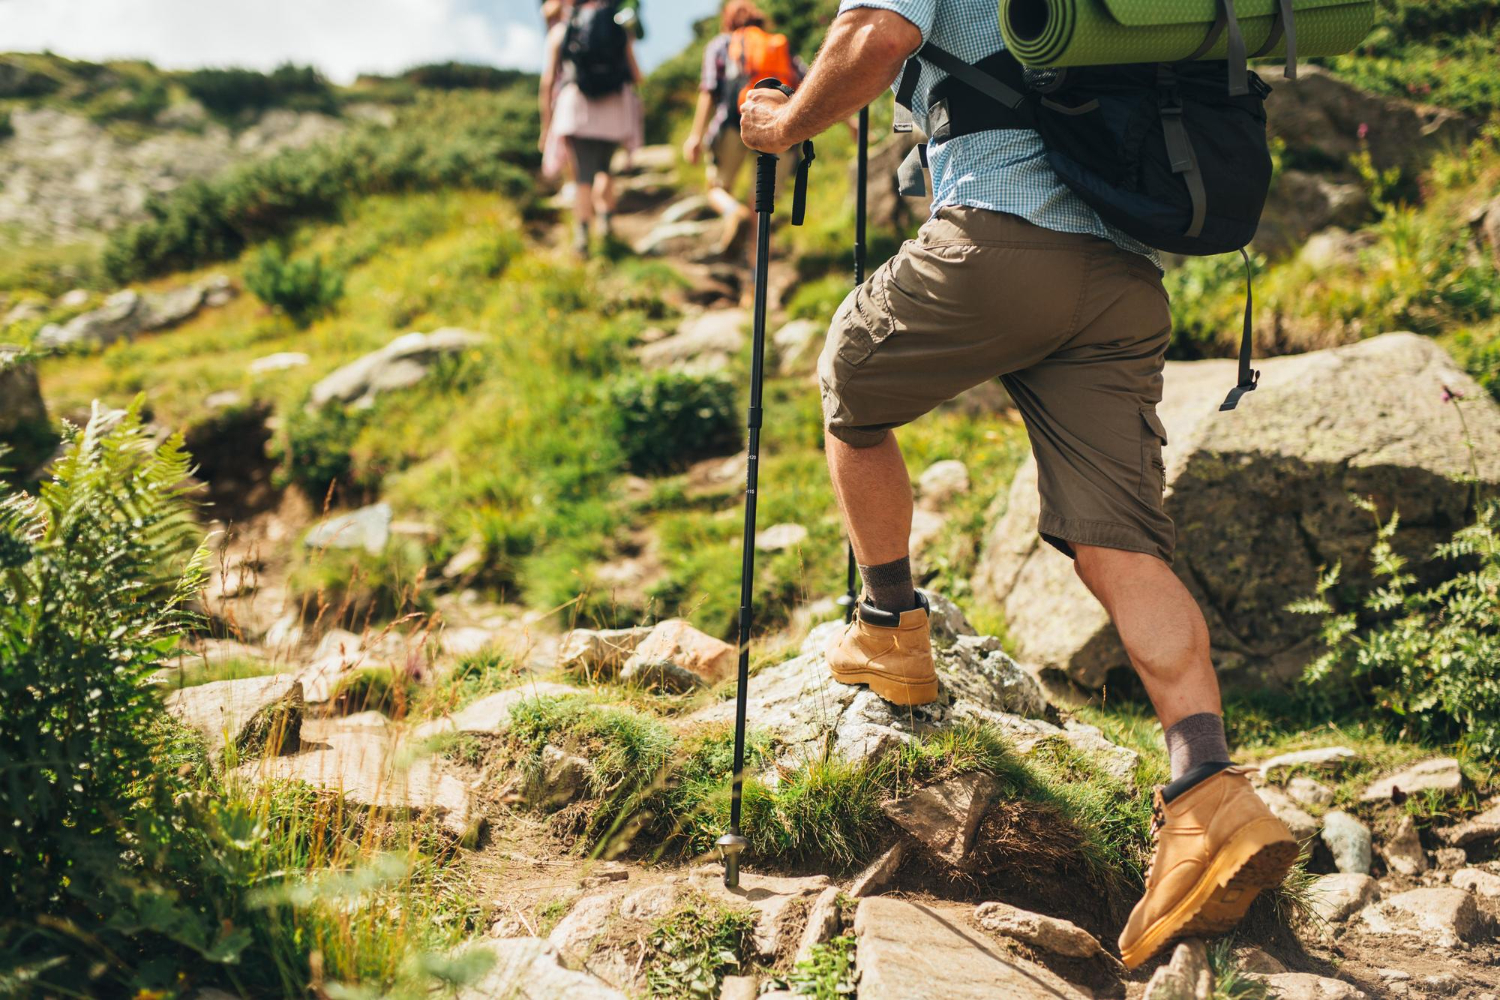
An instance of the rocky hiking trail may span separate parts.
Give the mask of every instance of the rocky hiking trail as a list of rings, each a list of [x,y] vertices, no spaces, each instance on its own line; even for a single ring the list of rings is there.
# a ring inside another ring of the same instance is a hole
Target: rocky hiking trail
[[[943,693],[937,705],[906,711],[828,677],[822,653],[839,629],[830,600],[805,604],[784,630],[758,637],[751,693],[752,801],[820,789],[807,775],[868,773],[889,784],[858,838],[830,854],[781,849],[752,819],[743,887],[731,893],[702,833],[717,820],[656,814],[684,781],[680,749],[732,725],[733,647],[679,620],[606,631],[570,628],[569,615],[490,603],[462,585],[479,553],[459,553],[441,572],[448,584],[429,615],[359,632],[329,627],[346,609],[297,606],[286,581],[288,548],[384,550],[392,538],[427,531],[381,503],[324,517],[290,491],[245,520],[223,543],[205,605],[223,639],[202,641],[161,679],[220,663],[252,664],[251,676],[182,688],[168,695],[168,710],[202,733],[233,781],[306,783],[386,822],[430,826],[465,872],[488,931],[469,945],[492,961],[460,997],[789,996],[800,963],[853,962],[824,985],[867,998],[1281,998],[1434,997],[1493,1000],[1500,992],[1500,798],[1481,802],[1457,761],[1434,756],[1391,771],[1331,738],[1327,745],[1260,762],[1258,791],[1306,845],[1308,870],[1277,899],[1263,900],[1230,945],[1188,941],[1132,975],[1114,957],[1114,939],[1139,888],[1121,859],[1146,860],[1131,834],[1085,829],[1086,801],[1124,815],[1146,803],[1152,773],[1139,753],[1057,706],[1068,684],[1095,688],[1120,663],[1107,635],[1027,528],[1026,473],[999,499],[977,576],[1004,597],[1025,670],[996,637],[978,634],[953,602],[932,594]],[[732,368],[748,344],[742,265],[694,259],[718,231],[700,198],[681,198],[673,151],[647,148],[624,174],[616,237],[639,254],[661,256],[683,276],[677,327],[646,334],[636,353],[643,368],[715,373]],[[1425,340],[1397,337],[1277,363],[1283,413],[1304,413],[1308,398],[1410,393],[1413,381],[1465,379]],[[1436,525],[1455,501],[1445,485],[1454,450],[1418,413],[1376,448],[1351,446],[1308,475],[1328,497],[1379,482],[1422,495]],[[1201,362],[1168,377],[1167,425],[1187,446],[1167,474],[1206,517],[1226,501],[1212,490],[1214,456],[1248,449],[1208,422],[1197,402],[1217,392],[1226,362]],[[410,334],[324,378],[312,396],[354,407],[414,384],[470,341],[463,330]],[[641,792],[609,758],[610,740],[538,722],[569,711],[657,717],[680,752]],[[746,951],[713,971],[660,980],[651,963],[685,913],[745,913]],[[970,490],[967,468],[948,458],[921,475],[915,549],[939,532],[952,499]],[[775,367],[784,377],[807,378],[822,341],[822,324],[796,320],[772,325]],[[687,481],[729,513],[739,509],[742,456],[699,462]],[[349,681],[368,669],[394,667],[417,680],[416,688],[375,712],[350,696]],[[643,595],[659,566],[649,529],[598,580]],[[1247,669],[1272,669],[1305,640],[1292,627],[1230,650]],[[761,527],[763,551],[795,550],[808,529],[791,523]],[[504,663],[504,679],[472,697],[475,663]],[[1223,540],[1188,531],[1188,558],[1209,561]],[[773,264],[773,311],[796,282],[794,267]],[[1199,574],[1210,607],[1235,583]],[[1003,747],[983,766],[971,749],[977,733]],[[1289,460],[1247,473],[1281,481],[1295,465]],[[1476,433],[1500,436],[1500,419],[1484,412]],[[1282,440],[1293,454],[1297,422],[1288,417]],[[1353,544],[1324,530],[1328,553]],[[949,747],[924,769],[922,747]],[[267,371],[306,358],[264,358]],[[1364,440],[1351,424],[1331,439]]]

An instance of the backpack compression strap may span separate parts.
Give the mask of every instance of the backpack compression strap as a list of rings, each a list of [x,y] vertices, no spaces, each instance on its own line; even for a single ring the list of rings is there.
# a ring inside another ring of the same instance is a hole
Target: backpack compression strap
[[[1252,368],[1253,336],[1252,316],[1253,310],[1253,269],[1251,260],[1246,250],[1242,248],[1240,252],[1245,263],[1247,279],[1244,324],[1239,356],[1239,371],[1238,384],[1230,393],[1220,408],[1221,412],[1235,410],[1245,393],[1253,391],[1258,387],[1260,372]]]
[[[1292,0],[1278,0],[1278,7],[1271,31],[1265,44],[1250,56],[1253,58],[1267,55],[1276,47],[1284,35],[1286,40],[1286,66],[1284,72],[1284,78],[1292,80],[1297,79],[1297,67],[1295,17]]]

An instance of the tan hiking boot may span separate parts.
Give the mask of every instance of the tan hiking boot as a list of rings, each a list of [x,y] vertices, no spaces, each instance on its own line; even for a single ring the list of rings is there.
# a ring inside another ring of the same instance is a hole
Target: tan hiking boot
[[[1122,959],[1127,968],[1136,969],[1176,938],[1218,935],[1237,925],[1261,889],[1277,887],[1297,860],[1300,848],[1287,828],[1255,793],[1246,777],[1248,769],[1230,767],[1200,782],[1168,804],[1156,789],[1153,806],[1156,845],[1144,897],[1136,906],[1119,941]]]
[[[882,698],[896,705],[911,706],[926,704],[937,700],[938,686],[931,644],[929,614],[925,599],[919,594],[920,607],[900,614],[898,624],[893,614],[891,626],[873,623],[882,613],[861,603],[855,617],[839,640],[828,652],[827,659],[833,678],[845,684],[864,684]]]

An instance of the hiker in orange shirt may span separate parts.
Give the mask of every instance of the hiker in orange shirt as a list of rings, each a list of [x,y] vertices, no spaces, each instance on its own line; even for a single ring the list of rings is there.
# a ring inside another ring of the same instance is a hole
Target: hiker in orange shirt
[[[687,161],[696,165],[708,151],[708,201],[725,221],[724,233],[712,256],[723,256],[733,250],[752,215],[750,207],[735,196],[736,182],[744,164],[752,155],[740,138],[739,109],[746,91],[762,78],[773,77],[794,88],[801,83],[807,66],[791,53],[786,37],[772,32],[770,19],[750,0],[728,0],[721,14],[721,33],[709,42],[704,54],[698,102],[692,128],[682,150]],[[798,157],[791,153],[782,156],[780,167],[783,182],[795,172]]]

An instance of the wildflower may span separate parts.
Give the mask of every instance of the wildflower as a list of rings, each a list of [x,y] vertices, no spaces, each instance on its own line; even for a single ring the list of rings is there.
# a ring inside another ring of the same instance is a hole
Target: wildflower
[[[1362,141],[1367,139],[1370,131],[1368,123],[1361,122],[1358,128],[1357,133],[1360,140]]]
[[[1461,392],[1450,389],[1447,385],[1442,386],[1442,401],[1445,403],[1460,401],[1465,398],[1465,394]]]

